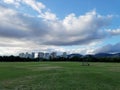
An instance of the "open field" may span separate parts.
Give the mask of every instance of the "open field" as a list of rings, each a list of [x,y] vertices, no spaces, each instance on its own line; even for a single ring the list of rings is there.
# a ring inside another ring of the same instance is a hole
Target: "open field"
[[[8,62],[10,63],[1,62],[0,65],[0,90],[120,90],[120,63],[89,63],[92,65],[88,66],[81,66],[81,63],[79,62]]]

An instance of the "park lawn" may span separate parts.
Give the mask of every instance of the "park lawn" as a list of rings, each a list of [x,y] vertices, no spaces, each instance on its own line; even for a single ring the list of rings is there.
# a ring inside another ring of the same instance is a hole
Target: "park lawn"
[[[120,90],[120,63],[90,63],[90,66],[82,66],[82,63],[80,62],[1,62],[0,65],[0,90]]]

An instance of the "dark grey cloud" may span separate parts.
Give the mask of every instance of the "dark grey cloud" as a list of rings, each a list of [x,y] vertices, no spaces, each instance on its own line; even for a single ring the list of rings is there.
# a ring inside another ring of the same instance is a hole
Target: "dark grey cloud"
[[[0,10],[4,12],[0,12],[0,22],[1,20],[0,29],[0,37],[16,38],[24,38],[28,39],[33,37],[33,38],[37,36],[45,36],[43,35],[47,34],[48,27],[45,23],[45,22],[40,19],[41,18],[29,16],[24,14],[22,14],[18,12],[8,8],[0,6]]]
[[[113,45],[111,44],[106,45],[95,50],[95,53],[116,53],[120,52],[120,42],[118,43]]]
[[[0,12],[0,22],[1,20],[0,29],[0,37],[11,38],[17,39],[19,40],[28,41],[28,40],[34,43],[41,45],[56,45],[54,46],[80,45],[89,44],[98,40],[105,39],[103,38],[107,37],[101,29],[106,26],[110,24],[109,23],[111,19],[109,16],[101,16],[94,11],[89,12],[84,15],[78,16],[80,17],[75,16],[75,14],[71,14],[65,17],[66,18],[62,20],[56,19],[48,20],[41,17],[30,16],[30,15],[20,13],[14,10],[4,7],[0,6],[0,10],[3,12]],[[50,14],[51,17],[51,13],[48,13],[47,14],[47,19],[49,15]],[[54,16],[53,13],[52,15]]]
[[[92,42],[96,42],[105,38],[105,36],[104,35],[100,35],[96,34],[98,35],[90,34],[92,35],[88,35],[83,38],[80,37],[82,36],[72,37],[62,37],[61,39],[61,36],[58,40],[58,37],[56,40],[56,38],[50,41],[43,42],[47,45],[52,45],[61,46],[74,45],[81,45],[90,44]]]
[[[25,37],[27,34],[28,33],[20,30],[16,30],[16,28],[8,27],[7,26],[5,27],[0,26],[0,37],[4,37],[7,38],[5,37],[10,38],[18,38]]]

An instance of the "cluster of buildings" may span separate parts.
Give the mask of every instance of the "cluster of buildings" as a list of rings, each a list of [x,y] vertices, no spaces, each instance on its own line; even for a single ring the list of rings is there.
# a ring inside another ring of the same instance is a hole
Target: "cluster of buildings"
[[[45,59],[51,59],[49,58],[53,59],[58,57],[57,54],[57,52],[48,53],[40,52],[36,53],[34,52],[30,53],[26,52],[27,53],[21,53],[20,52],[19,57],[24,58],[28,58],[32,59],[36,58]],[[67,53],[66,52],[62,52],[64,53],[60,56],[66,58],[67,57]],[[36,56],[36,54],[37,54],[37,55]]]
[[[27,53],[21,53],[20,52],[19,57],[24,58],[29,58],[34,59],[35,57],[35,53],[34,52],[30,53],[26,52]]]

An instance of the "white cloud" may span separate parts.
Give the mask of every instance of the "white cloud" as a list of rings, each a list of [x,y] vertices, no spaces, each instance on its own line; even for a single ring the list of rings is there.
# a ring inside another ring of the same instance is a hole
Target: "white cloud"
[[[53,49],[51,50],[62,51],[66,51],[64,50],[71,51],[60,47],[61,46],[80,45],[86,45],[86,43],[89,47],[92,44],[102,40],[103,39],[107,37],[105,33],[107,32],[101,29],[107,26],[108,26],[111,20],[111,16],[103,16],[99,14],[95,11],[94,10],[86,13],[83,15],[77,16],[73,13],[68,15],[62,20],[61,20],[53,13],[48,10],[45,5],[40,2],[38,2],[35,0],[4,0],[5,3],[11,4],[16,3],[23,4],[23,3],[31,7],[31,8],[39,13],[38,16],[40,17],[31,16],[26,14],[22,14],[12,9],[7,8],[2,6],[0,6],[0,22],[1,20],[0,29],[0,38],[3,42],[3,38],[7,40],[8,39],[10,39],[14,41],[16,43],[9,44],[9,42],[0,43],[0,47],[3,47],[4,49],[3,45],[7,46],[11,48],[10,50],[14,49],[13,48],[9,46],[14,46],[15,50],[18,50],[18,52],[21,47],[22,49],[22,50],[31,45],[34,46],[29,48],[27,50],[33,50],[37,49],[42,50],[42,49],[39,48],[43,48],[43,52],[49,49],[49,47]],[[95,49],[91,48],[86,48],[87,46],[82,49],[81,48],[76,50],[70,50],[73,52],[89,53],[93,53]],[[108,31],[108,33],[115,32],[113,31]],[[119,31],[118,29],[117,34]]]
[[[106,30],[109,34],[113,36],[116,35],[120,35],[120,29],[119,28],[117,29],[112,29],[114,30],[110,29]]]
[[[22,0],[2,0],[4,1],[4,3],[16,5],[14,6],[19,7],[20,3],[18,3]]]
[[[44,19],[47,20],[53,21],[57,20],[57,19],[56,15],[48,11],[40,15],[39,16],[39,17]]]
[[[40,2],[38,2],[35,0],[22,0],[23,2],[31,7],[39,13],[41,13],[41,10],[44,9],[45,9],[45,5]]]
[[[41,10],[44,9],[45,9],[45,5],[40,2],[38,2],[35,0],[2,0],[4,3],[9,4],[16,5],[14,6],[18,8],[21,4],[25,4],[29,6],[33,9],[39,13],[41,13]]]
[[[111,19],[111,18],[103,16],[99,17],[99,13],[98,15],[95,11],[92,11],[85,14],[86,15],[75,16],[75,14],[71,14],[65,17],[65,19],[61,20],[57,20],[53,22],[47,22],[51,27],[53,32],[52,36],[48,36],[51,37],[46,43],[48,44],[59,45],[66,45],[83,44],[90,43],[95,40],[99,40],[105,37],[107,37],[102,33],[105,32],[100,29],[108,25]]]
[[[30,41],[40,45],[58,45],[56,46],[63,45],[76,45],[89,44],[93,42],[95,42],[95,40],[99,40],[105,37],[103,33],[102,33],[100,29],[108,24],[108,22],[110,19],[109,17],[100,17],[98,15],[95,11],[92,11],[85,14],[86,15],[75,16],[75,14],[71,14],[67,16],[63,20],[55,19],[54,18],[56,18],[53,14],[53,18],[54,20],[52,20],[44,21],[44,19],[37,17],[33,17],[25,15],[11,9],[6,8],[4,7],[0,7],[0,9],[2,12],[0,14],[1,25],[0,26],[0,31],[1,37],[5,37],[12,38],[20,39],[26,41],[26,40],[30,40]],[[104,18],[105,18],[105,22],[104,19]]]
[[[23,4],[27,5],[37,12],[39,15],[38,16],[46,20],[56,20],[57,18],[55,14],[51,12],[50,11],[50,10],[46,8],[46,7],[43,3],[39,2],[36,0],[2,0],[5,2],[3,3],[15,5],[15,7],[18,7],[16,8],[20,7],[21,4]]]
[[[14,0],[4,0],[4,2],[10,4],[10,3],[14,3]]]

